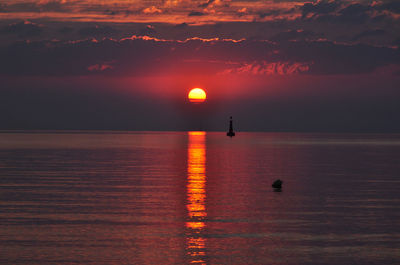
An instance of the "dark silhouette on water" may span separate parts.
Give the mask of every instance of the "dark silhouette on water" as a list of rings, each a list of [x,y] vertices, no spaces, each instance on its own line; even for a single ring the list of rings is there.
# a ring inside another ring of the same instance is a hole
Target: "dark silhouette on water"
[[[279,179],[278,179],[274,181],[272,185],[272,186],[274,189],[274,191],[281,191],[282,187],[282,183],[284,182]]]
[[[235,136],[235,132],[233,130],[233,125],[232,116],[230,116],[230,118],[229,131],[227,132],[227,136],[231,137]]]

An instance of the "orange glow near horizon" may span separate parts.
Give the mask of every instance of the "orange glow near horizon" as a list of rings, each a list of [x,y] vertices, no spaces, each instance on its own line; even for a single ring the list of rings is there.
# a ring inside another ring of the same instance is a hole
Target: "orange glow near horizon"
[[[206,132],[195,131],[197,132],[188,132],[188,157],[187,180],[187,202],[186,206],[188,211],[188,219],[186,223],[186,226],[188,230],[187,235],[187,253],[191,259],[191,263],[206,264],[203,258],[205,254],[205,247],[206,239],[200,235],[205,226],[204,218],[207,216],[205,200],[206,202],[206,153],[205,142]]]
[[[206,135],[206,132],[204,131],[189,131],[188,134],[190,135],[194,135],[199,136]]]
[[[192,88],[188,94],[188,98],[190,102],[195,103],[201,103],[205,101],[207,96],[206,97],[206,93],[203,89],[199,88]]]

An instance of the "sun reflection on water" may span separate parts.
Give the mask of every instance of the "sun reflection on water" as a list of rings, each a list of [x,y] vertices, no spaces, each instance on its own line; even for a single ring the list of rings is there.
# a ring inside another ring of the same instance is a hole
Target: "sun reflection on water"
[[[206,132],[189,132],[188,135],[189,139],[188,148],[188,158],[187,181],[187,201],[188,219],[186,223],[186,226],[188,230],[187,235],[187,252],[190,259],[190,263],[199,264],[206,264],[204,257],[205,257],[206,239],[202,235],[202,231],[205,227],[204,219],[207,215],[205,202],[206,198],[206,153],[205,142]]]

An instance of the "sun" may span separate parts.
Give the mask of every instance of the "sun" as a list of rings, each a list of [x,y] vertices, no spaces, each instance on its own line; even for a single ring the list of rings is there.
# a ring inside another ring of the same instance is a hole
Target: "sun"
[[[199,88],[192,88],[188,94],[188,98],[190,102],[197,103],[201,103],[205,101],[207,96],[206,97],[206,93],[203,89]]]

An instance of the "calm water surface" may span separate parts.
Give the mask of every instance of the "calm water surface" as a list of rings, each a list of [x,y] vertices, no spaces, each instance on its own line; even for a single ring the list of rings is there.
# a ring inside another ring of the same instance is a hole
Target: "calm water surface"
[[[400,135],[388,135],[240,133],[231,140],[222,133],[191,132],[187,133],[115,133],[60,132],[56,133],[0,133],[0,262],[6,264],[283,264],[400,264]],[[277,177],[284,181],[282,192],[273,192],[270,185]]]

